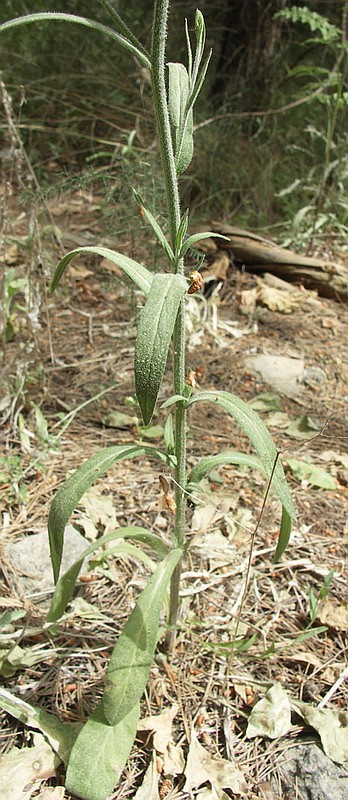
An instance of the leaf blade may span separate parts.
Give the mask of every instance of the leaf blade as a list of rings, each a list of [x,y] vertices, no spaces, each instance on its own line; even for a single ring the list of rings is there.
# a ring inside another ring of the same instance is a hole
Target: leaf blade
[[[48,520],[48,530],[51,558],[55,582],[58,580],[63,548],[64,532],[65,527],[74,509],[85,492],[92,484],[98,478],[117,462],[126,458],[132,458],[144,453],[155,456],[166,462],[166,455],[156,448],[140,445],[116,445],[102,450],[83,463],[67,480],[57,493],[51,505]]]
[[[216,238],[223,239],[230,242],[229,238],[221,234],[217,234],[213,232],[202,232],[200,233],[192,234],[185,240],[181,248],[180,253],[180,257],[183,257],[192,246],[198,242],[205,239],[210,238]]]
[[[102,703],[100,703],[85,724],[80,732],[72,749],[66,777],[66,788],[70,792],[83,800],[107,800],[117,783],[128,758],[135,737],[137,724],[140,716],[139,702],[130,710],[127,716],[123,718],[121,722],[113,726],[109,725],[105,717]]]
[[[277,563],[280,559],[288,544],[290,537],[292,524],[291,517],[285,507],[283,505],[281,523],[279,535],[276,550],[274,557],[274,562]]]
[[[188,483],[198,483],[211,471],[225,464],[231,464],[245,466],[262,471],[265,475],[264,467],[260,459],[254,456],[237,451],[231,450],[226,450],[214,455],[200,459],[199,461],[191,471],[188,479]]]
[[[133,193],[136,200],[143,212],[145,218],[151,226],[159,242],[165,251],[167,255],[170,262],[174,261],[174,255],[173,251],[162,230],[159,224],[155,218],[138,192],[133,188]]]
[[[62,12],[36,12],[18,17],[1,24],[0,27],[0,32],[26,24],[45,21],[61,21],[80,24],[93,29],[110,37],[127,49],[143,63],[146,67],[151,69],[151,63],[145,52],[124,36],[118,33],[112,28],[94,20],[76,15]]]
[[[86,254],[97,255],[103,258],[110,260],[123,270],[125,274],[129,277],[146,296],[150,290],[153,276],[147,268],[130,258],[118,252],[105,247],[97,246],[83,246],[68,252],[60,261],[56,269],[51,285],[51,292],[55,290],[65,270],[72,258],[79,254]]]
[[[188,408],[198,401],[215,403],[233,416],[253,444],[258,453],[267,476],[270,477],[277,455],[277,451],[271,435],[263,422],[248,404],[232,393],[222,391],[212,392],[205,391],[192,396],[188,402]],[[294,510],[290,494],[282,467],[278,459],[273,478],[274,490],[292,518],[294,515]]]
[[[211,392],[205,391],[192,396],[188,402],[188,408],[196,402],[211,402],[217,404],[233,417],[244,431],[258,452],[265,474],[268,479],[272,478],[271,485],[283,507],[282,520],[278,543],[276,551],[277,559],[282,554],[289,539],[291,528],[291,521],[294,517],[295,513],[289,489],[286,480],[283,468],[279,460],[277,451],[271,435],[263,422],[248,404],[233,394],[223,391]]]
[[[29,704],[21,698],[11,694],[7,689],[0,687],[0,707],[28,727],[40,731],[63,762],[67,765],[71,750],[81,727],[80,723],[65,722],[61,721],[58,717],[38,707]]]
[[[171,61],[168,65],[168,107],[173,139],[175,162],[177,174],[181,174],[189,165],[192,159],[193,153],[193,117],[192,108],[187,109],[189,97],[189,77],[186,68],[183,64]]]
[[[105,716],[111,726],[121,720],[141,697],[145,689],[156,646],[160,613],[171,576],[182,554],[182,549],[178,548],[172,551],[156,568],[142,592],[121,633],[111,656],[106,675],[106,684],[103,697],[103,703]]]
[[[82,566],[84,560],[91,554],[103,546],[120,538],[126,539],[131,538],[149,545],[157,552],[166,555],[168,551],[168,547],[159,537],[143,528],[136,526],[129,526],[131,527],[120,528],[101,537],[86,548],[81,555],[58,580],[46,618],[46,622],[53,622],[58,620],[62,615],[72,596],[78,575]]]
[[[138,328],[135,349],[135,379],[136,393],[145,425],[150,424],[166,365],[169,347],[180,303],[188,284],[183,276],[176,274],[159,274],[154,275],[150,292],[141,313]]]

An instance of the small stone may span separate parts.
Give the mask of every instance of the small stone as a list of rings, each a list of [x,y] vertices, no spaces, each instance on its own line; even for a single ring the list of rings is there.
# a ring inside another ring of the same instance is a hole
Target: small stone
[[[277,760],[277,764],[280,768],[283,785],[288,800],[296,800],[300,798],[304,800],[348,800],[348,769],[331,761],[316,744],[302,744],[283,752]]]
[[[8,543],[5,549],[7,557],[13,566],[14,574],[13,579],[16,583],[16,587],[19,592],[33,600],[43,594],[48,594],[54,590],[54,583],[50,555],[48,533],[46,529],[36,533],[27,535]],[[61,570],[62,575],[78,558],[88,546],[88,542],[72,525],[68,525],[65,529],[63,554]]]
[[[289,357],[264,354],[254,356],[250,357],[245,360],[245,365],[247,369],[253,372],[259,373],[263,381],[268,384],[274,389],[290,397],[300,395],[303,389],[301,383],[303,379],[304,367],[304,361],[299,358],[293,358]]]

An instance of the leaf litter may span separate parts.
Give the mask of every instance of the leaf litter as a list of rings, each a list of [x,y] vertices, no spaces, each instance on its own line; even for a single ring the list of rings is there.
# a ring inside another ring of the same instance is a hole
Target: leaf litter
[[[201,536],[201,547],[192,547],[183,579],[181,617],[175,654],[170,665],[160,653],[152,668],[142,718],[169,715],[178,704],[165,754],[156,751],[161,763],[149,756],[149,747],[138,736],[124,778],[115,790],[115,800],[136,796],[146,773],[145,796],[173,787],[179,800],[189,797],[188,788],[200,800],[224,799],[237,788],[262,799],[262,785],[289,791],[279,771],[277,755],[312,732],[317,742],[326,738],[321,721],[329,719],[333,740],[328,746],[346,756],[345,745],[340,744],[348,693],[344,673],[347,592],[345,554],[348,531],[346,525],[345,439],[344,326],[348,314],[345,306],[321,299],[286,314],[263,307],[252,310],[246,338],[234,336],[233,330],[246,328],[237,293],[256,288],[254,276],[237,274],[210,302],[206,324],[196,319],[194,329],[202,328],[198,344],[191,346],[190,358],[201,388],[223,388],[250,400],[264,395],[263,419],[275,428],[276,441],[285,456],[316,465],[322,461],[335,479],[335,487],[324,489],[291,478],[299,520],[288,549],[279,564],[272,563],[280,517],[277,501],[269,499],[254,546],[248,590],[244,593],[248,549],[265,488],[261,474],[235,465],[220,467],[209,483],[209,502],[215,511],[203,511],[197,529],[189,518],[191,540]],[[44,524],[55,488],[84,457],[109,444],[128,444],[134,435],[129,425],[106,428],[99,421],[115,408],[130,416],[126,399],[132,396],[132,351],[135,333],[130,316],[129,291],[109,272],[107,290],[95,281],[99,269],[72,276],[76,302],[86,316],[82,318],[63,296],[48,305],[56,363],[47,363],[44,399],[39,385],[30,387],[31,399],[39,405],[50,429],[89,397],[92,401],[74,416],[64,435],[64,458],[58,448],[43,454],[45,469],[39,477],[30,465],[38,448],[34,423],[26,416],[24,428],[30,432],[31,451],[20,455],[22,466],[28,470],[26,506],[8,501],[8,489],[0,490],[3,518],[3,541]],[[24,598],[19,571],[3,562],[0,612],[24,606],[26,617],[11,620],[14,643],[27,651],[38,646],[42,654],[39,663],[15,664],[15,673],[6,677],[6,688],[19,700],[57,714],[65,722],[82,723],[102,694],[102,679],[113,643],[147,578],[145,565],[113,556],[117,570],[112,574],[97,564],[83,574],[77,590],[79,622],[71,609],[56,630],[46,632],[40,600]],[[158,510],[159,492],[153,464],[145,457],[142,461],[116,466],[96,485],[94,536],[110,522],[98,515],[98,507],[115,509],[117,526],[148,523],[167,542],[172,522],[168,512]],[[307,363],[325,368],[325,385],[302,386],[300,399],[273,392],[259,377],[245,373],[243,357],[254,350],[292,356],[297,353]],[[245,451],[245,437],[219,408],[197,408],[190,420],[189,459],[193,467],[199,457],[228,448]],[[289,732],[270,740],[265,733],[247,739],[246,732],[251,712],[271,687],[285,688],[296,716]],[[1,753],[16,747],[25,759],[27,723],[2,710]],[[89,199],[81,193],[75,197],[74,217],[78,240],[82,242],[86,225],[93,230]],[[318,606],[314,626],[309,617],[309,589],[318,597],[323,581],[332,568],[335,572],[328,598]],[[62,800],[54,776],[41,786],[53,800]],[[96,402],[101,383],[107,387],[117,373],[119,386]],[[48,347],[46,332],[39,332],[39,358],[47,359]],[[331,326],[324,326],[334,307],[337,322],[333,341]],[[233,651],[236,617],[242,604],[241,618]],[[9,359],[15,361],[17,344],[8,345]],[[195,775],[191,748],[200,754]],[[133,244],[124,237],[124,253],[132,252]],[[194,496],[196,520],[202,503]],[[327,709],[319,704],[332,691]],[[191,719],[197,719],[191,735]]]

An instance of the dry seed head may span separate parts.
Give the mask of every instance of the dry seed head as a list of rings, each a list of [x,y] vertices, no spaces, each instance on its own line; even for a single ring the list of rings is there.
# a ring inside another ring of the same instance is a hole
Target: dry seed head
[[[191,284],[188,290],[188,294],[192,294],[195,293],[201,289],[203,285],[203,278],[201,274],[196,270],[195,270],[190,273],[189,277],[190,277]]]
[[[164,495],[164,501],[166,506],[170,513],[174,515],[176,511],[176,504],[174,499],[172,495],[168,494]]]
[[[186,384],[190,386],[193,390],[197,386],[196,375],[197,374],[195,370],[189,370],[189,371],[186,378]]]
[[[163,474],[159,475],[159,479],[161,486],[162,489],[165,495],[168,494],[169,490],[169,484],[167,480]]]

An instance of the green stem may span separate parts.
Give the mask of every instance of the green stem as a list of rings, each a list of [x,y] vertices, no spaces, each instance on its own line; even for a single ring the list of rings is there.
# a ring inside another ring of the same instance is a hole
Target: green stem
[[[173,251],[175,252],[177,235],[181,217],[179,191],[174,156],[167,100],[165,68],[165,54],[169,0],[156,0],[154,11],[152,49],[152,87],[154,104],[167,199],[169,226]],[[173,539],[173,547],[183,546],[185,541],[185,521],[186,499],[181,487],[185,487],[186,479],[186,412],[182,404],[178,402],[175,413],[175,453],[177,461],[175,472],[176,485],[175,490],[176,512]],[[185,320],[184,301],[182,301],[177,318],[173,338],[174,360],[173,367],[174,393],[183,395],[185,383]],[[167,649],[172,649],[174,641],[174,628],[178,617],[181,563],[179,563],[172,576],[170,591],[169,625],[170,629],[167,639]],[[182,275],[184,270],[183,259],[179,259],[176,266],[176,272]]]

